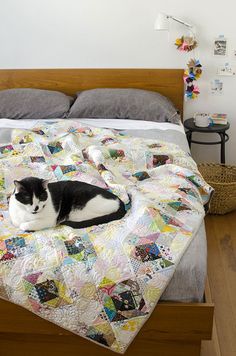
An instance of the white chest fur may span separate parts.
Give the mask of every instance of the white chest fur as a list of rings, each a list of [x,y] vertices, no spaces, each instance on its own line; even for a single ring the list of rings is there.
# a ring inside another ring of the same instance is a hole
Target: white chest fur
[[[22,222],[29,221],[30,219],[30,215],[32,215],[33,214],[29,214],[24,207],[23,204],[19,203],[15,197],[15,195],[13,195],[10,197],[9,206],[9,214],[12,222],[14,226],[19,227]]]

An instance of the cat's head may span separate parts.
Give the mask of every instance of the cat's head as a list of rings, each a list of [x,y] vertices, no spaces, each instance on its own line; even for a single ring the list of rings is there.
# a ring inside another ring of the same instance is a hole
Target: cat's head
[[[14,194],[17,201],[24,205],[25,208],[29,213],[36,214],[42,210],[45,206],[48,198],[48,191],[47,189],[48,185],[48,181],[34,177],[28,177],[19,181],[15,180],[14,182],[15,186],[15,190],[13,194]]]

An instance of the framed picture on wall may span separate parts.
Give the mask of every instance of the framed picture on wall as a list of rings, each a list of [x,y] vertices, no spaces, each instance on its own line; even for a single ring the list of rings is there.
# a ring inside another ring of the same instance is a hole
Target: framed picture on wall
[[[224,65],[220,65],[217,69],[217,75],[224,76],[231,76],[236,75],[236,73],[235,66],[233,66],[229,63],[225,63]]]
[[[223,82],[219,79],[216,79],[212,80],[210,84],[211,84],[210,90],[211,88],[211,94],[214,95],[222,95],[223,93]]]
[[[216,38],[214,41],[214,56],[216,56],[223,57],[227,55],[227,39],[222,36],[223,37]]]

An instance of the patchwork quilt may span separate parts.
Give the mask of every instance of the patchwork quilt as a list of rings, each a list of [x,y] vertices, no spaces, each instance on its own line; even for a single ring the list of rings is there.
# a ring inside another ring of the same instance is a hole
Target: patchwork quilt
[[[124,353],[130,343],[151,314],[164,290],[169,282],[180,259],[197,231],[204,215],[203,204],[209,200],[211,189],[199,174],[196,164],[189,155],[173,144],[123,135],[116,131],[84,126],[78,122],[68,120],[57,122],[40,121],[30,131],[15,130],[10,144],[0,147],[0,297],[22,306],[42,317],[70,331],[119,353]],[[109,189],[123,200],[126,205],[127,213],[123,219],[106,224],[77,230],[61,226],[32,233],[21,231],[10,224],[8,213],[8,198],[14,188],[13,180],[33,176],[52,180],[78,180]]]

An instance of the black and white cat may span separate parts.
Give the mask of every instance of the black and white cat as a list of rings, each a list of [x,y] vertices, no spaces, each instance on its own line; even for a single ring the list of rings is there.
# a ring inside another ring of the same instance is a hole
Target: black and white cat
[[[14,226],[18,227],[24,231],[34,231],[54,227],[59,224],[67,225],[76,228],[81,228],[101,224],[120,219],[125,215],[125,207],[123,202],[116,196],[109,191],[83,182],[75,181],[63,181],[50,183],[45,180],[33,177],[29,177],[18,181],[14,181],[15,185],[15,189],[10,198],[9,205],[9,212],[11,220]]]

